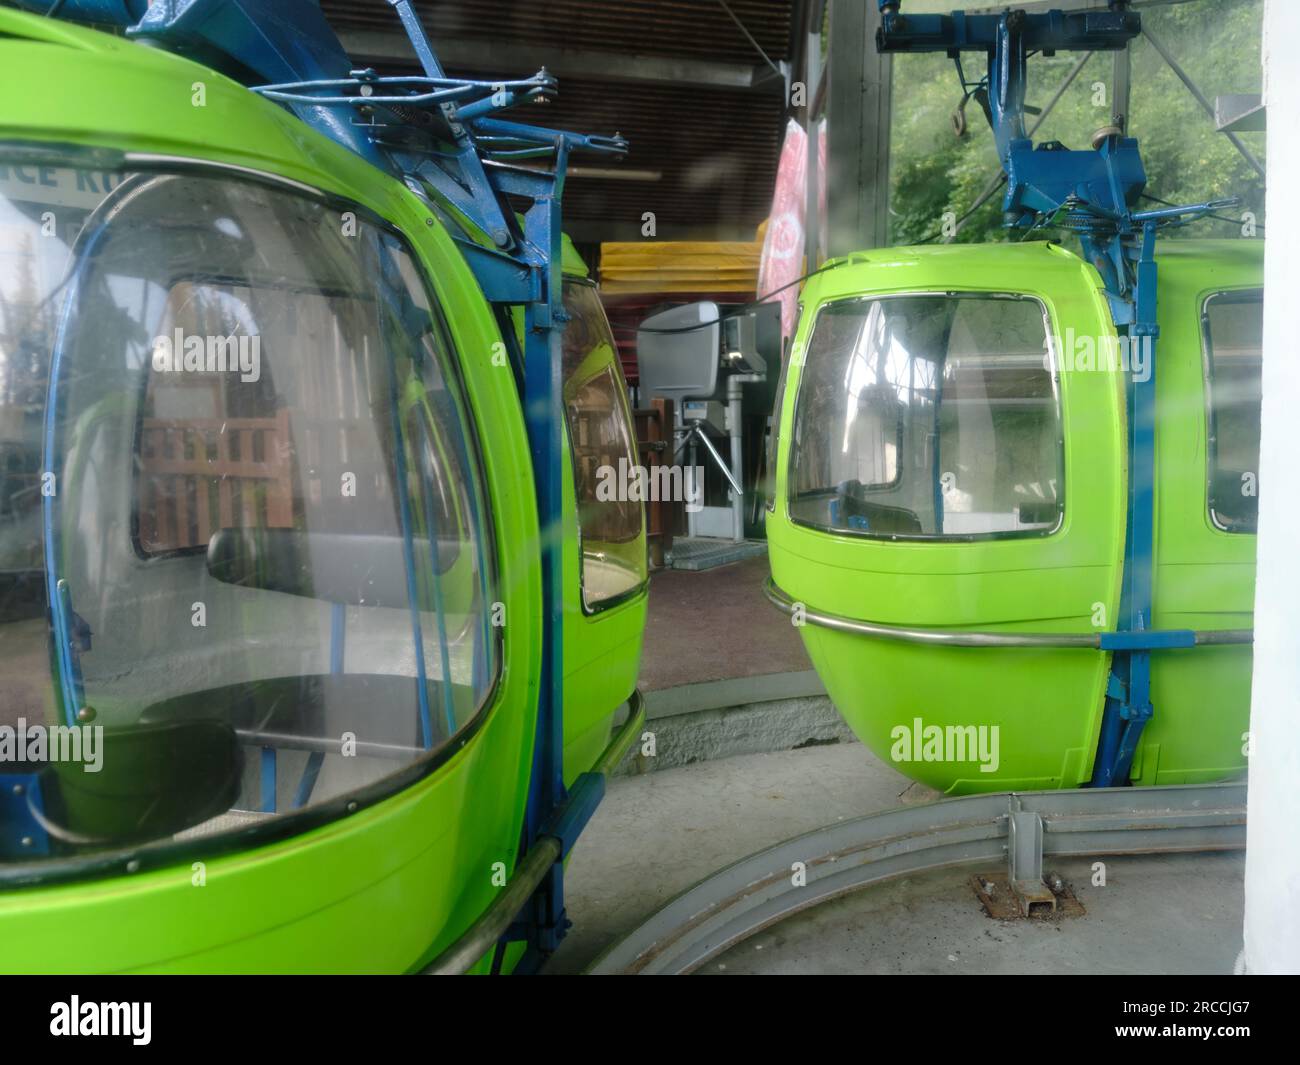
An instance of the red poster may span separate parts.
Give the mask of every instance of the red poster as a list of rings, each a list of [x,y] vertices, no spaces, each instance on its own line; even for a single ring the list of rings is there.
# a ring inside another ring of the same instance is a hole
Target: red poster
[[[772,208],[760,261],[758,294],[770,293],[794,282],[804,271],[804,222],[807,155],[807,136],[801,126],[792,119],[788,122],[780,159]],[[773,298],[781,301],[783,334],[788,337],[794,333],[799,287],[793,286]]]

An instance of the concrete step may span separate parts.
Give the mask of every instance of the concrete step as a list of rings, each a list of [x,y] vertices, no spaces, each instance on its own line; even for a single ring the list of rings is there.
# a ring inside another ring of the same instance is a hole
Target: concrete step
[[[815,672],[809,671],[705,682],[646,693],[647,733],[652,734],[654,755],[647,755],[645,743],[633,748],[615,775],[641,774],[730,757],[857,741],[832,704]]]

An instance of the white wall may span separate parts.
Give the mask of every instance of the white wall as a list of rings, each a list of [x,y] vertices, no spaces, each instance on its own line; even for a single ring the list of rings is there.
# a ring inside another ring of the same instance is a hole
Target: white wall
[[[1244,967],[1250,973],[1300,973],[1300,554],[1297,550],[1297,532],[1300,528],[1300,487],[1295,476],[1300,457],[1294,425],[1300,398],[1300,354],[1295,343],[1296,292],[1300,290],[1300,218],[1294,208],[1295,177],[1300,168],[1300,4],[1293,0],[1267,0],[1265,19],[1265,88],[1269,112],[1266,268],[1260,514],[1255,622],[1256,631],[1251,726],[1254,748],[1250,764]]]

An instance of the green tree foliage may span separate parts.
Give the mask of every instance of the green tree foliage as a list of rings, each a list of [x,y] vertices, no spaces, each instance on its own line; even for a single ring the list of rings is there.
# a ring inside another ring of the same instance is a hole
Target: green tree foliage
[[[899,245],[941,238],[945,212],[960,219],[1000,171],[991,134],[980,107],[973,99],[967,106],[968,132],[960,139],[954,134],[951,116],[962,96],[953,62],[942,55],[903,55],[894,58],[891,220],[891,240]],[[1263,226],[1264,186],[1262,179],[1213,123],[1149,42],[1141,38],[1132,45],[1132,98],[1129,131],[1139,139],[1148,175],[1147,193],[1179,204],[1237,195],[1243,205],[1228,212],[1234,222],[1200,221],[1175,233],[1200,237],[1240,235],[1242,212],[1251,211]],[[1218,94],[1260,92],[1263,0],[1194,0],[1140,9],[1145,24],[1179,62],[1210,101]],[[1113,106],[1111,92],[1112,56],[1098,53],[1090,59],[1035,135],[1035,141],[1056,140],[1071,148],[1087,148],[1094,130],[1110,122]],[[1045,106],[1081,55],[1061,54],[1030,59],[1027,103]],[[964,224],[955,240],[962,242],[1002,241],[1019,237],[1001,228],[1001,190]],[[961,5],[953,0],[908,0],[907,13],[946,11]],[[1249,148],[1263,161],[1264,133],[1242,135]],[[971,56],[965,72],[969,80],[983,75],[983,63]]]

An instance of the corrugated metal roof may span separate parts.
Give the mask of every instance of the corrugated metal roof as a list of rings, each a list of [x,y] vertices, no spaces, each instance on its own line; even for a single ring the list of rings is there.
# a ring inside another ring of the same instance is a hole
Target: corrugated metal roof
[[[783,130],[784,102],[780,92],[681,84],[670,81],[615,81],[562,72],[558,101],[530,112],[514,111],[510,118],[592,133],[622,133],[632,144],[626,161],[612,164],[593,157],[574,157],[573,165],[660,174],[659,180],[572,176],[564,193],[566,226],[582,241],[639,239],[644,213],[655,213],[659,239],[705,238],[749,240],[768,211]],[[593,52],[760,65],[763,61],[718,3],[704,0],[445,0],[416,3],[436,48],[438,40],[511,42]],[[793,0],[727,0],[732,9],[773,61],[789,58]],[[378,0],[321,0],[335,31],[392,33],[401,29],[391,8]],[[450,72],[483,77],[483,72],[451,68]],[[410,70],[409,65],[387,61],[384,68]],[[529,74],[530,70],[502,70],[507,75]]]
[[[686,229],[717,229],[717,235],[749,240],[769,211],[782,132],[782,99],[731,90],[705,90],[654,84],[603,83],[570,78],[562,80],[559,99],[544,109],[546,125],[591,132],[621,132],[631,144],[623,163],[606,164],[575,156],[572,163],[661,172],[658,182],[571,177],[565,189],[565,220],[604,224],[599,240],[639,238],[644,212],[655,213],[659,239],[681,236]]]
[[[720,5],[712,0],[417,0],[415,5],[436,45],[438,37],[507,39],[534,42],[549,40],[568,46],[645,55],[686,56],[742,63],[761,61]],[[774,59],[789,58],[792,0],[728,0],[728,5],[767,54]],[[396,27],[396,17],[383,0],[322,0],[321,6],[336,30],[388,30]]]

